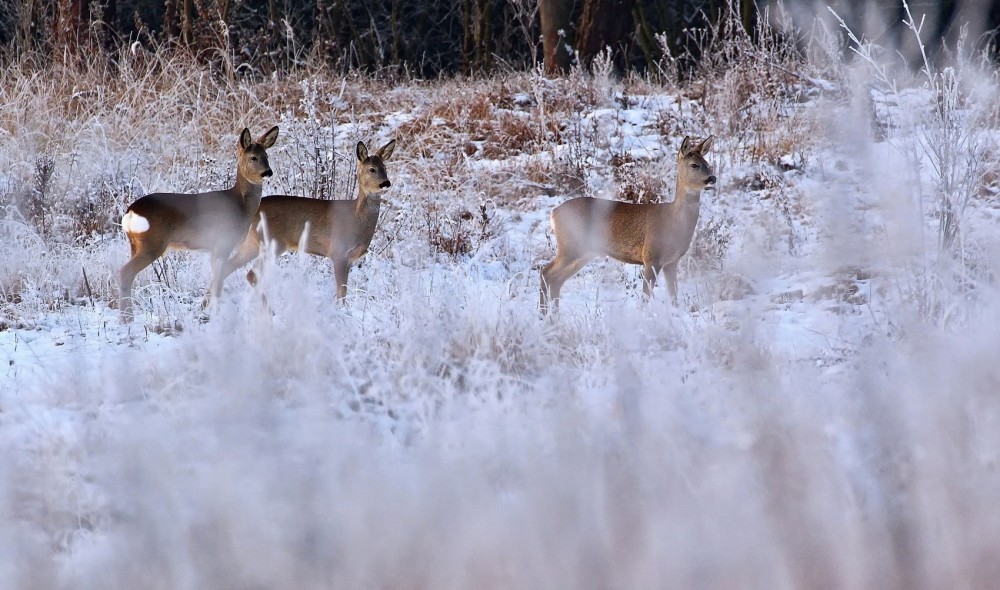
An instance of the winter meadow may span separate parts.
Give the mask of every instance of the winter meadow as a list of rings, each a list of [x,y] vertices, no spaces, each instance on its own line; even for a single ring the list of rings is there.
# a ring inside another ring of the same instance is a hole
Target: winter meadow
[[[557,77],[538,67],[497,69],[484,75],[425,77],[303,63],[266,76],[236,72],[180,52],[127,43],[106,58],[80,61],[11,56],[0,78],[0,588],[716,589],[747,588],[988,588],[1000,575],[1000,291],[1000,77],[987,40],[968,35],[932,52],[919,13],[906,13],[900,49],[876,43],[823,7],[805,17],[775,5],[751,34],[731,22],[703,35],[696,66],[669,52],[641,73],[621,72],[608,52]],[[331,260],[302,253],[260,259],[260,281],[251,287],[244,267],[229,276],[222,296],[203,309],[211,271],[207,253],[171,251],[138,274],[133,289],[135,321],[119,321],[118,274],[130,255],[120,219],[131,202],[150,192],[204,192],[233,186],[240,131],[247,126],[255,139],[278,125],[263,193],[348,199],[357,193],[357,141],[372,151],[395,139],[377,227],[367,253],[351,271],[345,304],[338,304]],[[716,139],[706,157],[719,181],[703,193],[693,242],[679,264],[676,307],[661,276],[649,301],[643,298],[642,267],[599,256],[566,282],[557,314],[539,314],[540,271],[557,253],[548,214],[562,202],[582,195],[644,204],[674,199],[678,152],[685,137]]]

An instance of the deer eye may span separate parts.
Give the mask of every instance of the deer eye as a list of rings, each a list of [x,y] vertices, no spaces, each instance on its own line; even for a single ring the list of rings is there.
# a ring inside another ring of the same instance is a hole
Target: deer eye
[[[690,164],[691,168],[695,169],[699,169],[700,168],[700,164],[696,162]]]
[[[256,156],[252,156],[251,159],[251,161],[255,162],[258,161],[258,157]]]
[[[369,170],[369,172],[374,173],[376,172],[376,169],[373,167],[372,166]]]

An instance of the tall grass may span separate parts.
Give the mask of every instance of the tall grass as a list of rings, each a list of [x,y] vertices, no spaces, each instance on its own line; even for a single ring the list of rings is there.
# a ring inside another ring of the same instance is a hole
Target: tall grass
[[[988,585],[998,540],[991,508],[999,486],[995,472],[997,405],[989,389],[998,377],[986,351],[997,345],[988,320],[960,336],[922,330],[904,343],[878,336],[832,367],[774,352],[767,331],[688,325],[660,306],[594,312],[566,310],[558,325],[540,327],[531,302],[511,302],[453,269],[433,273],[384,265],[373,278],[390,275],[399,296],[355,300],[349,311],[329,306],[315,285],[299,290],[278,282],[274,315],[247,314],[251,301],[223,309],[210,323],[130,349],[104,344],[102,355],[49,357],[46,382],[18,379],[25,386],[4,399],[4,447],[8,454],[4,520],[11,523],[4,582],[15,587],[147,586],[166,588],[228,585],[277,587],[651,587],[665,579],[706,588],[730,588],[736,578],[749,587],[909,588]],[[449,297],[436,296],[430,283],[450,284]]]

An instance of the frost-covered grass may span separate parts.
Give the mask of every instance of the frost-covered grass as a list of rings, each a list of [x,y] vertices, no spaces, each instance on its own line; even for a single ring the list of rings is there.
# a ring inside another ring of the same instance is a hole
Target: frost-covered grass
[[[968,588],[988,587],[996,577],[1000,384],[995,220],[1000,216],[996,73],[966,60],[952,71],[971,91],[900,72],[893,78],[861,59],[848,68],[811,46],[808,59],[766,43],[758,53],[731,51],[683,86],[616,78],[600,68],[553,81],[530,71],[477,80],[389,81],[312,71],[264,81],[229,81],[171,54],[122,54],[117,69],[64,70],[17,63],[0,73],[0,511],[0,587],[23,588],[655,588]],[[276,123],[282,127],[265,192],[346,197],[353,193],[353,144],[397,139],[379,231],[362,265],[351,272],[349,304],[336,306],[329,262],[304,255],[271,261],[258,292],[234,273],[216,309],[200,309],[209,274],[205,255],[174,252],[138,277],[136,323],[118,324],[115,277],[129,250],[115,223],[129,202],[145,192],[206,190],[231,183],[237,134],[244,125],[256,132]],[[639,268],[597,260],[566,284],[558,316],[538,317],[538,268],[555,254],[546,216],[553,206],[577,194],[633,200],[670,199],[675,151],[685,135],[711,135],[719,189],[704,196],[698,233],[679,274],[681,306],[672,308],[661,283],[652,302],[641,301]],[[966,183],[957,248],[940,249],[942,147],[927,142],[946,131],[966,139],[953,170],[978,172]],[[935,120],[949,87],[952,110]]]

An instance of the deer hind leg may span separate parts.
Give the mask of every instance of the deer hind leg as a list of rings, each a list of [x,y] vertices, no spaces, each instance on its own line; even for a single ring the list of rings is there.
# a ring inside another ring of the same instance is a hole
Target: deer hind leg
[[[548,312],[548,301],[552,300],[554,308],[558,309],[560,294],[562,285],[588,263],[593,257],[586,255],[567,256],[560,252],[555,259],[543,268],[541,272],[540,309],[543,314]]]
[[[132,254],[130,260],[119,270],[119,306],[122,322],[126,323],[132,321],[134,317],[132,296],[131,295],[133,282],[137,274],[151,264],[166,251],[166,244],[160,244],[152,245],[148,243],[136,242],[130,237]]]
[[[343,257],[332,258],[333,268],[336,284],[336,297],[342,302],[344,302],[347,294],[347,285],[350,268],[349,258]]]

